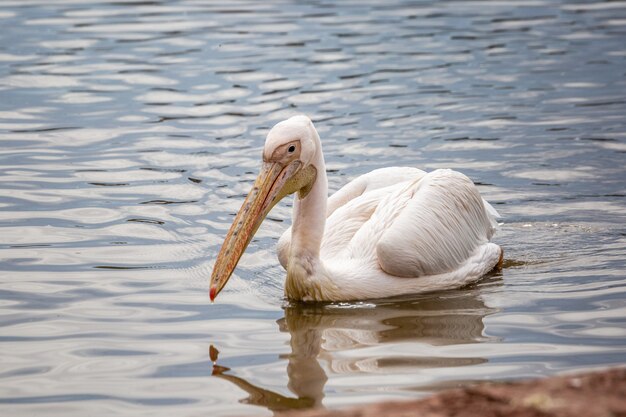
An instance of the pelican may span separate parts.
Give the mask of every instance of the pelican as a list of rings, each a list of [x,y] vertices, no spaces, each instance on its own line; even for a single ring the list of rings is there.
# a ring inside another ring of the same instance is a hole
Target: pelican
[[[429,173],[410,167],[393,167],[378,169],[358,177],[329,197],[325,164],[320,137],[311,120],[302,114],[277,123],[268,133],[263,150],[263,162],[258,177],[231,225],[214,265],[209,294],[212,302],[224,287],[257,229],[275,204],[289,194],[295,194],[292,225],[277,242],[278,259],[287,272],[285,287],[285,298],[300,301],[346,301],[371,299],[457,288],[474,282],[502,263],[503,250],[490,240],[495,231],[497,212],[482,198],[473,182],[463,174],[449,169],[439,169]]]

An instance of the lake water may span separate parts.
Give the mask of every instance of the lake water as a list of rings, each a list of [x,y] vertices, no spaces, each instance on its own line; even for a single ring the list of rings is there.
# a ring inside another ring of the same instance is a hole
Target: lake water
[[[407,2],[281,2],[2,0],[0,12],[0,415],[77,416],[112,414],[132,416],[198,416],[271,415],[273,411],[314,406],[337,407],[386,399],[413,399],[438,390],[485,381],[533,377],[626,364],[626,2],[493,1]],[[265,134],[273,124],[298,112],[312,116],[324,142],[331,191],[360,174],[388,165],[407,165],[429,170],[447,166],[467,173],[504,218],[495,239],[505,250],[505,268],[469,288],[402,299],[327,305],[288,305],[281,296],[285,276],[274,254],[274,243],[290,222],[290,201],[276,207],[243,257],[234,277],[214,305],[207,294],[212,263],[231,221],[258,170]]]

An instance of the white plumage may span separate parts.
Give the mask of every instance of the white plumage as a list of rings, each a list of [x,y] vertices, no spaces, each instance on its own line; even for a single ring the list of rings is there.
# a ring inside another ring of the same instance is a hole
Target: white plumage
[[[310,120],[304,116],[297,116],[275,125],[268,136],[264,150],[264,162],[279,165],[280,172],[289,172],[290,179],[281,174],[271,181],[274,194],[267,192],[274,205],[283,196],[276,184],[287,193],[295,192],[293,226],[284,233],[278,243],[278,257],[287,274],[285,293],[287,298],[308,301],[340,301],[378,298],[459,287],[475,281],[494,268],[502,259],[501,247],[489,242],[495,231],[497,212],[482,198],[472,181],[461,173],[450,170],[439,170],[429,173],[410,167],[395,167],[378,169],[355,179],[328,198],[328,187],[320,138]],[[212,295],[220,291],[219,275],[214,272],[212,280]],[[276,157],[278,150],[288,145],[296,148],[297,158],[286,151]],[[231,233],[237,234],[236,220],[221,251],[224,252]]]

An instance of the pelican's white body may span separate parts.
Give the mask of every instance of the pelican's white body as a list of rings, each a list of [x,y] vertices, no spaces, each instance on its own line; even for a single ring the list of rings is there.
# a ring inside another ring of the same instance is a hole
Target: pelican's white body
[[[394,167],[379,169],[358,177],[328,198],[328,186],[320,139],[310,120],[304,116],[297,116],[277,125],[275,134],[268,135],[266,148],[286,140],[281,133],[307,132],[315,146],[308,163],[317,169],[317,178],[305,198],[295,195],[293,224],[278,241],[278,258],[288,273],[284,291],[287,298],[308,301],[343,301],[389,297],[403,294],[420,293],[461,287],[477,280],[495,267],[501,258],[501,248],[490,240],[495,231],[497,212],[482,199],[474,184],[463,174],[450,170],[439,170],[429,173],[410,167]]]

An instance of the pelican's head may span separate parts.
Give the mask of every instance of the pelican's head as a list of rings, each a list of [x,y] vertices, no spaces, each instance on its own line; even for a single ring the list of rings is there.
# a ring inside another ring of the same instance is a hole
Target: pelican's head
[[[292,117],[275,125],[268,134],[263,151],[263,163],[258,177],[231,225],[215,263],[210,284],[210,297],[212,302],[228,281],[240,258],[258,228],[273,206],[285,196],[297,192],[302,198],[309,192],[318,173],[312,162],[318,150],[319,138],[311,121],[308,117],[300,115]]]

